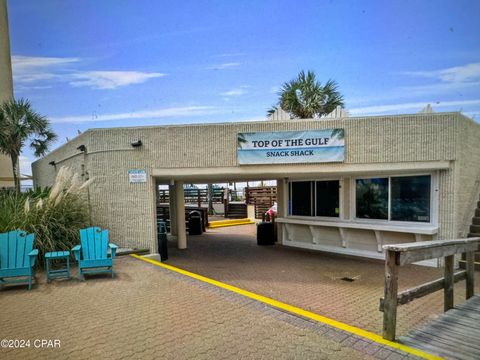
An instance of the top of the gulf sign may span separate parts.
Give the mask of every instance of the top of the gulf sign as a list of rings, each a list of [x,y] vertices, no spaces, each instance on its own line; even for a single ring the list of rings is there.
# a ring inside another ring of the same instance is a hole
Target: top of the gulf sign
[[[265,164],[319,162],[336,162],[344,160],[344,129],[323,129],[321,130],[291,131],[273,132],[261,132],[239,133],[237,139],[237,152],[239,164]]]

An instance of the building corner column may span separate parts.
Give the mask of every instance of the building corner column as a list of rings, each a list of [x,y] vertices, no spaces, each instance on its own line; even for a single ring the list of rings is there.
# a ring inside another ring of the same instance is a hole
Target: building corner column
[[[282,218],[286,216],[286,210],[285,212],[286,207],[285,190],[285,181],[282,177],[281,179],[277,179],[277,192],[276,196],[277,198],[277,216]],[[277,239],[278,243],[283,244],[284,238],[284,232],[283,230],[284,224],[276,222],[277,229],[276,234],[277,232]]]
[[[177,240],[177,245],[179,249],[186,249],[187,247],[186,227],[185,220],[185,206],[184,191],[183,187],[184,183],[183,181],[178,181],[178,179],[175,183],[175,190],[176,214]]]
[[[170,235],[173,236],[177,236],[177,229],[176,208],[176,196],[175,185],[169,185],[169,206],[170,228]]]

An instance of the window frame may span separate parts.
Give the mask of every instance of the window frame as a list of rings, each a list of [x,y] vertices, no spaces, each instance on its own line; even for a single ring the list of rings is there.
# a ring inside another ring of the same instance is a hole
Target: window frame
[[[287,217],[291,218],[309,220],[313,219],[317,220],[334,221],[338,222],[344,220],[344,213],[343,204],[344,200],[343,187],[344,177],[329,177],[327,178],[317,178],[288,180],[287,207]],[[338,190],[339,194],[339,213],[337,217],[319,216],[315,216],[316,212],[317,203],[316,188],[316,182],[321,182],[324,181],[339,181],[339,186]],[[292,182],[305,182],[310,181],[312,201],[312,216],[296,215],[290,215],[290,206],[292,190]]]
[[[438,223],[438,171],[436,172],[431,172],[391,174],[380,174],[364,176],[355,176],[351,178],[350,189],[351,209],[350,218],[356,222],[363,223],[391,225],[395,225],[414,226],[418,227],[425,226],[436,226]],[[405,221],[391,220],[391,178],[400,177],[417,177],[420,176],[430,176],[430,221],[428,222]],[[385,220],[381,219],[370,219],[358,218],[356,212],[356,179],[371,179],[373,178],[388,178],[388,219]]]

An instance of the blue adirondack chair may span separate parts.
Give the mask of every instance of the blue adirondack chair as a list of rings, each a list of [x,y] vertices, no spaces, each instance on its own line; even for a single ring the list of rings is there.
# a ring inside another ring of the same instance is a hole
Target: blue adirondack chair
[[[33,244],[35,236],[34,234],[28,234],[24,231],[16,230],[5,233],[0,233],[0,286],[12,283],[28,283],[28,289],[31,290],[32,284],[34,277],[34,267],[36,259],[38,255],[38,249],[33,249]],[[28,280],[23,278],[28,277]]]
[[[110,273],[113,279],[114,275],[114,264],[113,262],[118,246],[109,242],[109,231],[96,227],[85,228],[80,230],[80,238],[81,244],[74,247],[72,250],[78,263],[78,277],[80,280],[84,280],[84,274],[103,273],[105,272]],[[108,249],[110,249],[110,254],[108,253]]]

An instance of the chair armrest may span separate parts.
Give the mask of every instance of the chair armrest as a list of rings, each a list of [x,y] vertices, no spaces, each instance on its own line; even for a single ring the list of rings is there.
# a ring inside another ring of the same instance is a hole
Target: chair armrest
[[[72,253],[73,251],[76,260],[79,261],[80,261],[80,255],[81,245],[76,245],[76,246],[72,248]]]
[[[35,265],[35,262],[37,255],[38,257],[39,251],[38,249],[33,249],[28,255],[30,259],[30,265],[33,266]]]
[[[27,255],[30,256],[38,256],[39,251],[38,249],[34,249]]]
[[[114,259],[116,254],[116,252],[118,248],[118,246],[112,243],[109,243],[108,246],[109,247],[111,251],[111,255],[112,259]]]

